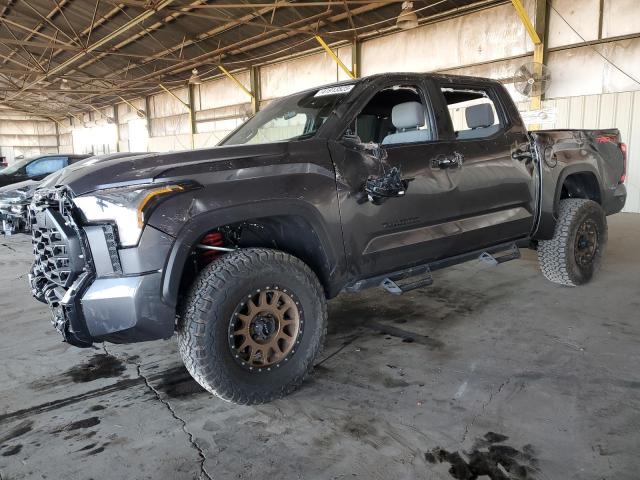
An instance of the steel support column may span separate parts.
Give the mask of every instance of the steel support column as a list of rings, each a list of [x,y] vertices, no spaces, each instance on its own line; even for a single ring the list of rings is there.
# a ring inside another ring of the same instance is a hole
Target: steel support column
[[[197,132],[196,116],[195,103],[195,91],[196,85],[190,84],[187,87],[188,98],[190,127],[191,141],[191,145],[193,150],[195,147],[195,136]]]
[[[361,71],[361,42],[355,37],[352,44],[352,70],[355,78],[360,78],[362,74]]]
[[[253,115],[257,113],[260,107],[261,92],[260,79],[260,75],[259,68],[254,66],[250,70],[250,84],[251,90],[253,94],[251,99],[252,111]]]
[[[146,124],[148,135],[148,140],[150,141],[152,137],[151,112],[150,105],[150,96],[146,96],[144,97],[145,105],[145,113],[144,111],[145,116]],[[147,143],[147,151],[149,147]],[[127,103],[131,105],[128,101]],[[139,111],[139,109],[135,110]]]
[[[547,0],[535,0],[534,12],[535,16],[535,23],[531,21],[521,0],[511,0],[514,7],[526,30],[534,45],[534,50],[533,61],[544,65],[546,53],[547,23]],[[541,110],[542,96],[538,95],[530,98],[530,106],[531,110]],[[531,127],[535,129],[539,126],[535,125]]]
[[[121,151],[120,146],[120,139],[121,137],[119,117],[118,106],[119,105],[115,104],[113,106],[113,119],[115,123],[116,127],[116,152],[120,152]]]

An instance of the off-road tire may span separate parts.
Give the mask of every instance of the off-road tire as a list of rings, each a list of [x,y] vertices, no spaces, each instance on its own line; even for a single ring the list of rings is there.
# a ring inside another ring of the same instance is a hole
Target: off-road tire
[[[196,381],[208,391],[227,401],[239,404],[261,404],[285,396],[298,388],[312,371],[314,361],[321,351],[326,333],[327,319],[327,309],[324,291],[314,272],[303,262],[297,258],[280,251],[260,248],[249,248],[226,254],[210,264],[201,271],[180,307],[177,333],[180,354],[187,369]],[[304,324],[298,336],[299,343],[289,358],[274,368],[251,372],[239,365],[229,345],[229,324],[238,305],[252,293],[269,285],[277,285],[288,290],[300,304],[301,309],[304,313]]]
[[[543,274],[547,279],[555,283],[567,286],[577,286],[589,282],[599,267],[607,240],[607,226],[606,217],[600,205],[592,200],[580,199],[565,199],[560,201],[558,212],[558,219],[552,239],[538,242],[538,258],[540,267]],[[591,221],[596,228],[598,238],[596,251],[591,261],[586,265],[580,265],[576,259],[575,252],[576,236],[581,225],[587,221]]]

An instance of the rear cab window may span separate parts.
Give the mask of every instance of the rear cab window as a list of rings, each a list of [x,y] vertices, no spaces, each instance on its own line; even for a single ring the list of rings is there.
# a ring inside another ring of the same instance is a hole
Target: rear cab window
[[[460,87],[446,87],[441,89],[446,103],[456,139],[462,140],[473,139],[480,139],[490,137],[504,130],[505,126],[502,114],[492,97],[490,89],[472,87],[468,88]]]

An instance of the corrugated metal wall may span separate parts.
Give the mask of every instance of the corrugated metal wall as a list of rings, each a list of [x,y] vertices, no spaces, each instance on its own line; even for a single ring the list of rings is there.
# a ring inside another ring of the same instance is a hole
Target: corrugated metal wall
[[[58,153],[58,142],[55,122],[17,112],[5,110],[1,113],[0,126],[0,156],[3,156],[10,164],[18,157],[27,157],[43,153]]]

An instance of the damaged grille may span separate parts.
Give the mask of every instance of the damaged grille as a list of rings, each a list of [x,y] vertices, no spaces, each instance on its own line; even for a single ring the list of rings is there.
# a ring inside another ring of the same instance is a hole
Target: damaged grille
[[[49,285],[66,289],[69,285],[69,281],[72,277],[70,266],[68,246],[61,233],[54,228],[39,227],[32,232],[32,236],[35,256],[36,257],[34,269],[41,273]]]
[[[29,279],[33,295],[38,299],[48,304],[52,312],[52,322],[58,331],[68,340],[71,336],[75,337],[70,320],[76,310],[75,299],[83,284],[90,274],[91,270],[87,255],[88,249],[81,231],[77,226],[73,214],[73,206],[70,193],[62,188],[43,191],[37,191],[32,202],[30,211],[33,251],[35,258]]]

